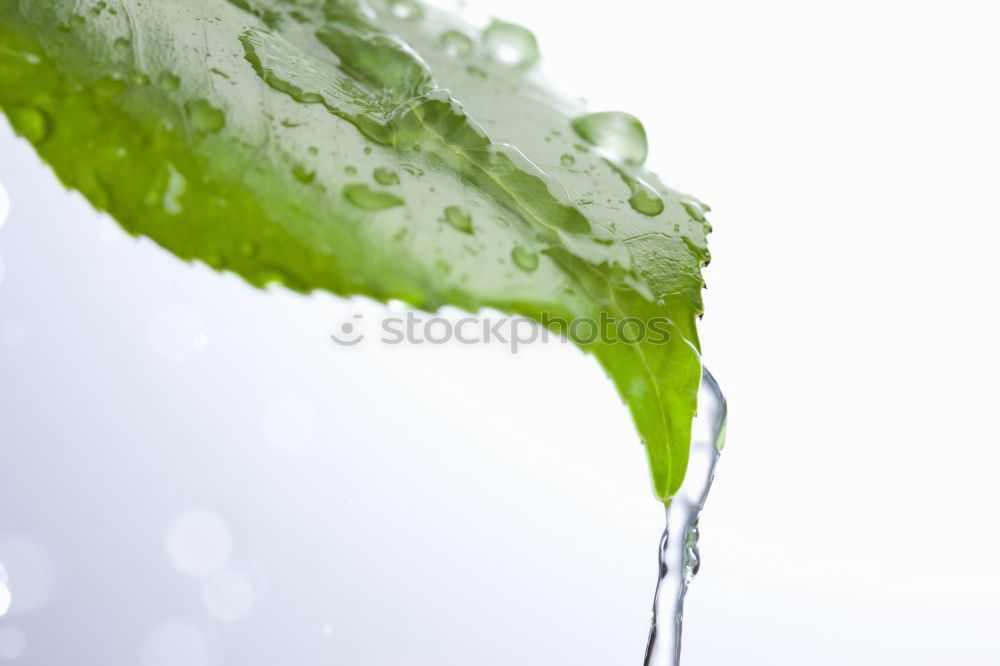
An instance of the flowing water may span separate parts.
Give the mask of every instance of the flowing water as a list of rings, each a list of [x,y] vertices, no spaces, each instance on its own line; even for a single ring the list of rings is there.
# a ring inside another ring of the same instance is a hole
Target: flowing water
[[[682,488],[666,507],[667,525],[660,542],[659,559],[659,577],[654,601],[652,621],[644,666],[678,666],[680,662],[684,599],[690,584],[698,572],[700,563],[698,544],[699,517],[712,483],[725,438],[727,410],[726,401],[712,375],[705,369],[699,393],[698,411],[693,428],[690,461]]]

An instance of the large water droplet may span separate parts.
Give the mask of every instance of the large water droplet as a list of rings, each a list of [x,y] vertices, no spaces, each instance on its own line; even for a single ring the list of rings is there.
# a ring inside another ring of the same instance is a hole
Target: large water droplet
[[[600,112],[579,117],[572,122],[573,128],[581,138],[602,150],[606,156],[616,162],[634,165],[640,165],[645,162],[648,154],[648,147],[645,129],[639,120],[632,115],[622,112]]]
[[[405,201],[389,193],[375,190],[364,184],[350,184],[343,187],[343,194],[349,203],[362,210],[369,211],[380,211],[404,205]]]
[[[199,131],[207,133],[217,132],[225,126],[225,115],[223,111],[213,106],[207,101],[203,99],[195,99],[186,104],[188,115],[194,128]]]
[[[495,59],[508,65],[519,67],[527,67],[536,63],[540,55],[537,41],[533,33],[520,25],[494,20],[483,33],[484,44]]]
[[[567,167],[571,167],[576,164],[576,160],[574,156],[570,154],[563,154],[561,157],[561,162],[563,166]]]
[[[654,190],[644,183],[633,178],[630,184],[632,191],[632,195],[629,200],[630,205],[635,211],[648,216],[658,216],[664,211],[665,205],[662,199]]]
[[[539,258],[537,254],[519,245],[514,247],[512,254],[512,258],[515,264],[521,269],[529,273],[533,272],[538,268],[539,262]]]
[[[440,41],[441,45],[450,56],[457,57],[463,57],[468,55],[472,52],[474,44],[472,39],[462,32],[451,30],[446,32],[441,36]]]
[[[454,228],[464,233],[471,234],[474,232],[471,214],[459,206],[450,206],[445,209],[445,221]]]

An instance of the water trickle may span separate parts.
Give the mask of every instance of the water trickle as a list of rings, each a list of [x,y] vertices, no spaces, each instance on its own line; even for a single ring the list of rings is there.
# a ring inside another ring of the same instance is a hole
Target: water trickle
[[[494,20],[483,33],[483,40],[488,50],[496,60],[508,65],[518,67],[529,67],[538,61],[540,55],[537,41],[533,33],[521,26],[515,24]]]
[[[598,112],[579,117],[572,122],[572,127],[581,138],[602,150],[606,156],[616,162],[638,166],[645,162],[648,152],[647,138],[643,124],[635,117],[625,112]]]
[[[684,482],[680,490],[666,506],[667,526],[660,543],[659,558],[659,577],[655,595],[651,628],[643,666],[679,666],[680,660],[684,600],[689,586],[699,569],[698,531],[699,517],[713,480],[716,468],[725,440],[727,413],[726,401],[715,379],[706,369],[703,373],[698,402],[698,410],[693,427],[690,457]]]
[[[450,56],[457,57],[468,56],[472,51],[474,45],[472,39],[463,33],[455,30],[451,30],[446,32],[441,36],[440,41],[441,45]]]

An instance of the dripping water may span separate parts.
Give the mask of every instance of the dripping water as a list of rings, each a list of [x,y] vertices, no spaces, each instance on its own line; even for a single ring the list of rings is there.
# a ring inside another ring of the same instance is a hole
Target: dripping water
[[[652,620],[644,666],[679,666],[680,660],[684,599],[690,584],[698,572],[700,563],[698,544],[698,520],[714,477],[716,467],[725,439],[727,408],[725,399],[712,375],[704,369],[698,400],[698,412],[694,422],[690,458],[685,479],[681,489],[666,506],[667,525],[660,542],[659,559],[659,577],[654,600]]]

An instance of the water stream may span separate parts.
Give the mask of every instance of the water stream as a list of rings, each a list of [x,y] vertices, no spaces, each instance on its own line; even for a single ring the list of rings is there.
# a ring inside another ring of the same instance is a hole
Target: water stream
[[[689,586],[699,570],[700,556],[698,548],[699,528],[699,517],[712,483],[725,438],[727,410],[726,402],[713,376],[705,369],[699,393],[698,411],[693,428],[690,458],[684,483],[678,493],[666,506],[667,525],[660,542],[659,559],[659,576],[654,600],[652,620],[644,666],[679,666],[680,662],[684,600]]]

